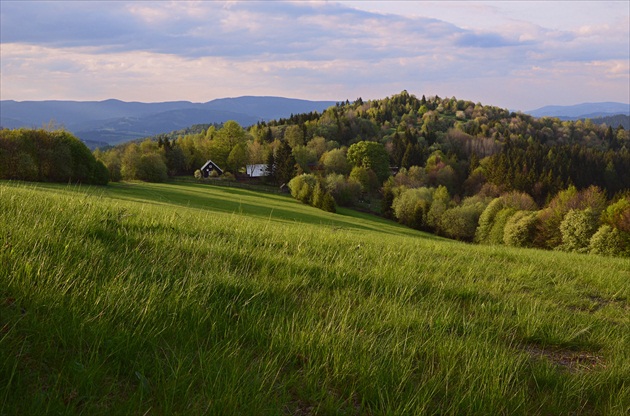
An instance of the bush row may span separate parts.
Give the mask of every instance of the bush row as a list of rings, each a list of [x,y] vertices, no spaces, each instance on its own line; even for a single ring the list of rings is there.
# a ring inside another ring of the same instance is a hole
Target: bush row
[[[97,160],[83,142],[68,132],[63,130],[54,131],[26,129],[17,129],[13,130],[3,129],[0,133],[0,179],[8,179],[47,182],[76,182],[90,184],[104,185],[108,183],[109,173],[104,164]]]
[[[288,184],[292,196],[305,204],[310,205],[328,212],[336,212],[335,200],[329,191],[325,189],[320,179],[311,174],[303,174],[293,178]]]
[[[401,223],[417,229],[429,231],[455,239],[493,245],[501,244],[518,247],[530,247],[616,256],[630,256],[630,197],[622,195],[609,202],[602,190],[594,186],[581,190],[571,187],[559,193],[541,210],[529,194],[518,192],[511,192],[493,196],[488,190],[458,202],[453,200],[444,186],[438,188],[394,186],[391,180],[383,189],[385,202],[392,201],[390,214]]]

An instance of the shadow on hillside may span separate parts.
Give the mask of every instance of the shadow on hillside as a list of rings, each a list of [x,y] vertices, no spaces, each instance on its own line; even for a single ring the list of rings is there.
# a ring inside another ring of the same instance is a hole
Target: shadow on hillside
[[[288,223],[301,223],[330,226],[334,228],[363,230],[398,235],[422,236],[426,238],[439,238],[430,234],[422,233],[399,225],[393,222],[371,215],[341,208],[337,214],[328,213],[305,205],[288,196],[227,187],[223,186],[217,187],[192,184],[166,184],[125,183],[112,185],[106,194],[112,198],[119,199],[178,205],[184,207],[238,214]]]

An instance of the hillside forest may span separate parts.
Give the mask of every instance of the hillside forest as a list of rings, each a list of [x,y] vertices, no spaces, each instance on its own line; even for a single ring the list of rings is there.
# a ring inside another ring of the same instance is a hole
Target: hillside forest
[[[224,178],[247,177],[247,165],[262,164],[267,166],[265,183],[288,186],[292,195],[303,202],[330,211],[339,205],[373,211],[413,228],[464,241],[625,256],[630,256],[630,137],[624,126],[594,124],[591,120],[563,121],[557,118],[535,118],[525,114],[453,98],[417,97],[404,91],[386,99],[338,103],[321,113],[296,114],[284,119],[264,122],[245,128],[233,121],[190,130],[177,136],[165,135],[94,151],[94,158],[108,168],[110,181],[137,180],[156,182],[183,175],[200,177],[199,169],[209,158],[225,171]],[[77,175],[45,178],[33,168],[46,158],[18,137],[36,134],[22,130],[4,131],[0,132],[0,166],[10,157],[13,167],[0,170],[0,177],[6,179],[82,181]],[[22,160],[31,168],[22,168]],[[17,172],[27,172],[23,178]]]

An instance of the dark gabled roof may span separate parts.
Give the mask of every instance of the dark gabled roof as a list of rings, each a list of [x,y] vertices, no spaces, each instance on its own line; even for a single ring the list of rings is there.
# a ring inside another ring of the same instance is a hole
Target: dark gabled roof
[[[210,165],[211,165],[216,169],[222,174],[223,174],[223,170],[216,164],[211,160],[208,160],[201,168],[200,170],[202,171],[207,167]]]

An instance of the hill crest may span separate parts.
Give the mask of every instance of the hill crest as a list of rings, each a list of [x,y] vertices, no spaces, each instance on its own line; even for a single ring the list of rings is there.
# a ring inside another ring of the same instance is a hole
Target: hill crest
[[[40,127],[52,122],[61,125],[86,142],[105,142],[109,144],[115,144],[181,129],[196,124],[222,123],[229,120],[234,120],[245,127],[258,122],[287,117],[291,114],[324,110],[335,103],[334,101],[315,101],[278,97],[265,97],[245,96],[232,98],[221,98],[202,103],[195,103],[188,101],[176,101],[151,103],[129,102],[113,99],[98,101],[67,101],[59,100],[37,101],[22,101],[6,100],[0,101],[0,126],[7,128]]]
[[[615,102],[598,102],[594,103],[584,103],[566,106],[550,105],[533,110],[527,111],[524,113],[537,117],[558,117],[558,118],[575,120],[583,118],[590,118],[610,116],[619,114],[630,115],[630,104]]]

